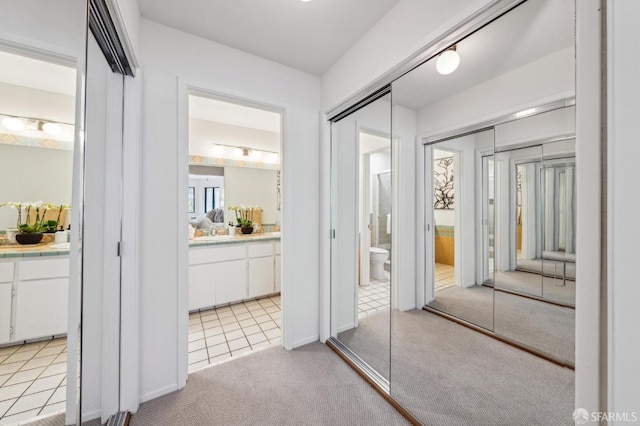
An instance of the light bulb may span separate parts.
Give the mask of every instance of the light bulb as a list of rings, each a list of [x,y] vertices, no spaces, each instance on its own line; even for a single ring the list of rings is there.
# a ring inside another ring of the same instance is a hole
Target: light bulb
[[[252,159],[257,160],[261,158],[262,154],[261,152],[256,150],[252,150],[250,155]]]
[[[15,132],[22,131],[25,127],[25,125],[23,121],[17,118],[13,117],[5,117],[2,121],[2,125],[7,129],[13,131],[17,131]]]
[[[42,125],[42,130],[46,133],[53,136],[57,136],[61,134],[62,133],[62,129],[60,125],[56,123],[48,122],[47,122]]]
[[[271,153],[267,158],[267,162],[272,163],[277,163],[279,159],[279,158],[278,154],[274,153]]]
[[[458,68],[460,61],[460,57],[458,53],[453,49],[449,49],[444,52],[440,54],[436,62],[436,68],[439,73],[443,75],[450,74]]]
[[[239,148],[234,148],[234,150],[233,152],[235,157],[241,158],[243,155],[243,149]]]
[[[219,145],[214,145],[213,150],[213,152],[212,150],[214,156],[219,157],[223,156],[224,152],[224,147]]]

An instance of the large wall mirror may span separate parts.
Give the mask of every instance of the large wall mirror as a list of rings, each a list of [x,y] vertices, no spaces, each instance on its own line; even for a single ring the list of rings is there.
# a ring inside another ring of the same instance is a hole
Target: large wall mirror
[[[80,304],[81,273],[82,173],[84,114],[85,46],[87,27],[87,6],[85,1],[73,0],[50,2],[45,0],[3,2],[0,16],[0,206],[0,256],[0,424],[13,424],[41,416],[58,415],[60,423],[73,424],[79,421]]]
[[[526,418],[534,424],[562,424],[570,422],[574,397],[574,359],[576,230],[575,111],[575,3],[568,0],[530,0],[524,2],[427,61],[394,81],[391,86],[393,124],[390,141],[395,141],[404,125],[402,143],[407,141],[406,123],[415,123],[413,135],[418,150],[417,215],[417,309],[402,310],[391,301],[391,317],[361,317],[357,313],[362,304],[362,263],[366,262],[364,247],[372,247],[365,224],[375,228],[381,209],[369,211],[372,221],[362,214],[363,192],[361,182],[375,182],[363,166],[362,128],[372,128],[384,134],[385,130],[368,123],[375,116],[379,125],[389,111],[384,97],[332,123],[332,285],[331,290],[332,336],[343,345],[356,365],[363,364],[387,380],[390,396],[424,424],[513,424],[514,418]],[[410,235],[394,235],[394,242],[400,246]],[[390,294],[395,295],[401,283],[392,282]],[[447,64],[446,56],[458,58]]]

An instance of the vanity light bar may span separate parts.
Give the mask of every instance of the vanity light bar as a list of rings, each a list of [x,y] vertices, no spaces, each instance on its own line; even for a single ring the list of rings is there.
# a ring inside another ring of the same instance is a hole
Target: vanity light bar
[[[63,125],[72,126],[74,124],[31,117],[24,117],[5,114],[0,114],[3,118],[0,122],[5,129],[17,132],[25,130],[33,130],[42,131],[53,136],[57,136],[61,134]]]

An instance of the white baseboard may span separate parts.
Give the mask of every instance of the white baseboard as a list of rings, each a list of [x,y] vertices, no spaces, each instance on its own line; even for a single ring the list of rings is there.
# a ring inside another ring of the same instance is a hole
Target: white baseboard
[[[415,304],[411,304],[400,308],[400,310],[404,312],[409,310],[416,309],[416,305]]]
[[[356,328],[356,327],[355,323],[351,323],[342,326],[338,328],[337,333],[339,333]]]
[[[143,403],[148,401],[170,393],[175,391],[179,389],[177,385],[171,385],[145,394],[140,397],[140,402]]]
[[[315,334],[317,335],[310,336],[299,340],[293,343],[292,347],[295,348],[311,343],[312,343],[319,340],[319,334]]]
[[[102,411],[100,410],[94,410],[96,411],[86,412],[82,413],[82,423],[84,423],[93,420],[97,418],[101,418],[101,415]]]

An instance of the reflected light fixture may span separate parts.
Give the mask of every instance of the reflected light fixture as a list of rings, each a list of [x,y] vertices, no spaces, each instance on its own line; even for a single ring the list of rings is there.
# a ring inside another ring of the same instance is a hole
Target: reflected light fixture
[[[44,122],[42,125],[42,130],[46,133],[53,136],[57,136],[61,134],[62,133],[62,129],[60,125],[56,123],[48,122]]]
[[[261,151],[256,150],[252,150],[250,154],[251,158],[255,160],[259,160],[260,159],[262,155]]]
[[[436,68],[438,72],[443,75],[449,74],[453,72],[458,68],[460,61],[460,57],[456,50],[456,44],[439,55],[436,61]]]
[[[214,156],[219,157],[223,155],[224,153],[224,147],[219,145],[214,145],[213,150],[213,152]]]
[[[2,124],[6,129],[17,132],[21,131],[25,128],[25,124],[24,121],[19,119],[19,118],[7,116],[2,119]]]
[[[279,159],[279,158],[278,154],[274,153],[270,153],[272,154],[269,154],[266,160],[267,162],[272,163],[277,163]]]

